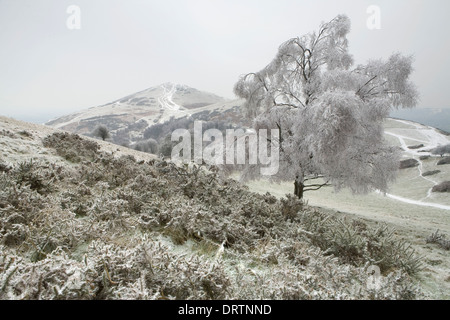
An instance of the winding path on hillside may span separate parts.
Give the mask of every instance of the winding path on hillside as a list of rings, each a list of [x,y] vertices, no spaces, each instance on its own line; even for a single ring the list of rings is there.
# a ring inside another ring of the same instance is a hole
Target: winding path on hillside
[[[162,86],[164,92],[162,96],[158,98],[158,101],[162,107],[163,108],[172,111],[176,111],[181,109],[181,106],[180,106],[173,101],[173,95],[176,91],[176,87],[174,84],[170,89],[165,85]]]
[[[390,194],[386,194],[388,197],[398,201],[422,206],[433,207],[446,210],[450,210],[450,206],[434,203],[423,201],[431,197],[433,187],[439,183],[431,178],[423,176],[423,163],[419,156],[430,154],[421,152],[416,149],[409,149],[405,139],[411,140],[425,145],[429,150],[441,145],[449,143],[449,140],[433,128],[423,126],[419,124],[412,122],[394,119],[396,121],[400,123],[416,127],[421,133],[424,136],[425,140],[409,137],[385,130],[385,133],[398,139],[404,151],[413,158],[418,161],[419,165],[417,167],[420,177],[425,180],[432,183],[434,185],[427,192],[427,196],[419,200],[414,200]]]
[[[161,107],[164,111],[164,116],[160,117],[158,122],[161,123],[170,119],[171,116],[179,117],[180,114],[184,114],[190,117],[190,115],[185,108],[179,105],[173,101],[173,95],[176,93],[177,89],[175,84],[165,84],[161,86],[163,90],[163,94],[157,99]]]

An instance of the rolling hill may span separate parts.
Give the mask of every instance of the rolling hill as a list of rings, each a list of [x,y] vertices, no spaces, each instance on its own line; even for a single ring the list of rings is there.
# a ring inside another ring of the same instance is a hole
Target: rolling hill
[[[126,140],[130,143],[140,140],[144,131],[155,124],[160,124],[173,118],[188,117],[194,115],[206,117],[213,120],[226,119],[233,121],[239,121],[241,117],[237,116],[238,112],[239,100],[227,100],[214,94],[201,91],[185,85],[165,83],[125,97],[107,104],[95,107],[48,121],[45,125],[79,134],[89,135],[97,125],[104,125],[109,129],[113,142],[119,135],[121,140]]]

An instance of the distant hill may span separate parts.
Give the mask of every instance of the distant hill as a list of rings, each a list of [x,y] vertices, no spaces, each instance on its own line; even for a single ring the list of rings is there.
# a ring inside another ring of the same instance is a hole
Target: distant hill
[[[214,94],[198,90],[185,85],[169,83],[165,83],[133,94],[104,105],[94,107],[48,121],[45,125],[79,134],[89,135],[97,125],[104,125],[110,130],[114,142],[116,136],[120,135],[120,143],[124,142],[132,143],[140,140],[145,130],[153,125],[163,123],[173,118],[189,117],[195,114],[204,118],[217,120],[226,118],[230,121],[239,121],[241,117],[237,116],[237,106],[241,104],[238,100],[228,100]]]

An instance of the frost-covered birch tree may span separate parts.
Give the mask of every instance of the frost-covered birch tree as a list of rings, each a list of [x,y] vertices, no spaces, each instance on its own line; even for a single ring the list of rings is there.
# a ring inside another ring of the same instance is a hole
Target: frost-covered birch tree
[[[383,122],[392,108],[415,106],[419,95],[409,79],[412,71],[412,58],[395,53],[386,60],[370,60],[364,65],[354,66],[353,58],[348,49],[347,35],[350,30],[350,19],[344,15],[340,15],[327,23],[323,23],[317,32],[291,39],[281,45],[275,58],[261,71],[242,76],[233,89],[235,94],[245,100],[244,109],[247,116],[254,119],[254,129],[279,129],[280,163],[278,174],[272,177],[276,180],[294,180],[294,194],[303,199],[304,192],[332,185],[337,189],[348,188],[355,193],[366,193],[374,189],[385,191],[389,182],[394,180],[398,166],[398,150],[385,142],[383,135]],[[249,166],[244,173],[245,179],[255,179],[259,173],[255,166]]]

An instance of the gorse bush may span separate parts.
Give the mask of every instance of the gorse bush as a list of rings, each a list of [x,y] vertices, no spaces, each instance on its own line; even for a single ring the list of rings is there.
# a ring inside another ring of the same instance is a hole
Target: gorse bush
[[[385,224],[377,228],[370,228],[361,221],[348,222],[345,218],[340,218],[325,214],[315,210],[305,210],[301,213],[299,221],[301,225],[307,233],[311,243],[319,247],[328,254],[332,254],[339,258],[343,263],[348,263],[357,266],[361,266],[368,263],[379,266],[382,273],[388,273],[397,269],[402,269],[411,275],[417,274],[421,269],[422,265],[420,259],[406,242],[400,240],[394,236],[394,230],[390,230]]]
[[[43,168],[35,165],[32,160],[28,162],[22,162],[18,164],[13,173],[14,173],[16,182],[19,186],[26,185],[32,190],[35,190],[39,193],[49,193],[51,189],[52,185],[52,180],[55,176],[51,173],[43,174],[42,171]]]
[[[450,192],[450,181],[446,181],[441,183],[437,185],[436,185],[432,188],[432,192]]]
[[[74,162],[78,162],[82,159],[95,160],[97,155],[100,148],[99,144],[93,141],[81,138],[78,134],[60,133],[55,133],[48,136],[43,140],[43,145],[46,147],[55,149],[57,152],[57,154],[69,161]]]
[[[152,139],[148,139],[146,140],[137,142],[133,147],[135,150],[148,153],[157,154],[158,154],[158,143],[156,140]]]
[[[224,178],[217,170],[193,165],[177,166],[170,162],[157,160],[137,161],[132,157],[116,158],[99,150],[98,145],[74,135],[56,133],[44,139],[44,144],[73,164],[62,167],[37,161],[5,165],[0,176],[0,299],[367,299],[412,299],[422,295],[410,279],[419,269],[420,265],[412,250],[385,227],[373,229],[359,221],[347,220],[320,212],[291,197],[279,201],[269,194],[261,195],[250,192],[236,181]],[[367,286],[369,265],[379,265],[384,276],[376,293]]]

